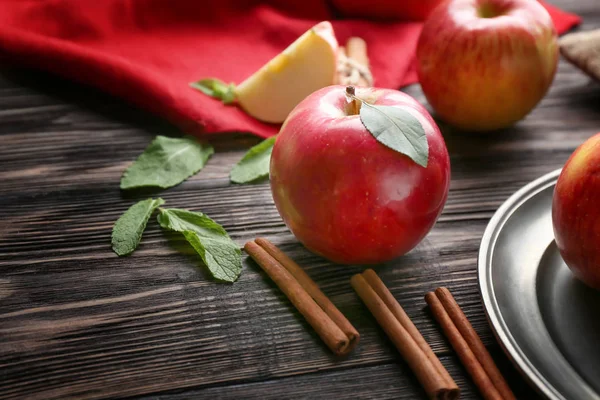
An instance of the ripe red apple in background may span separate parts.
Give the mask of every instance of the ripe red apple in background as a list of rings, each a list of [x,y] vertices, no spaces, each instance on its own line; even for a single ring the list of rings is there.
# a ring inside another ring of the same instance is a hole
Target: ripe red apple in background
[[[418,73],[422,88],[429,102],[442,119],[462,129],[478,131],[504,128],[520,120],[530,112],[546,93],[554,77],[558,59],[557,35],[552,21],[546,10],[535,0],[450,0],[434,10],[424,25],[417,47]]]
[[[356,111],[348,106],[345,86],[329,86],[313,93],[300,103],[288,117],[277,137],[271,157],[270,172],[271,187],[276,207],[287,225],[297,238],[309,249],[337,263],[350,264],[371,264],[383,262],[404,254],[418,244],[434,225],[446,201],[450,179],[449,156],[441,133],[428,112],[413,98],[396,90],[371,88],[356,88],[356,97],[371,104],[391,106],[404,109],[418,120],[424,130],[429,148],[427,167],[422,167],[410,158],[379,143],[365,127]]]
[[[582,281],[593,288],[600,289],[600,133],[587,140],[574,152],[566,163],[560,175],[554,191],[552,210],[553,225],[556,242],[559,250],[565,262],[576,276]]]
[[[332,3],[337,11],[345,17],[359,17],[386,20],[404,20],[423,21],[429,16],[434,8],[444,0],[372,0],[368,1],[362,0],[333,0]]]

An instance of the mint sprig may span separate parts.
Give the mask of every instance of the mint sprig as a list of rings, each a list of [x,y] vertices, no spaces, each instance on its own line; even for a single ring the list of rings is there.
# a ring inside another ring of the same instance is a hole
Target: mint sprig
[[[276,137],[271,137],[252,147],[233,168],[230,173],[230,180],[234,183],[249,183],[258,181],[269,176],[270,159]]]
[[[129,168],[123,174],[120,186],[123,190],[145,187],[169,188],[182,182],[202,169],[215,150],[212,146],[200,143],[192,137],[172,138],[158,135]]]
[[[214,278],[223,282],[235,282],[241,274],[242,268],[240,248],[229,236],[223,227],[204,214],[180,209],[167,209],[159,208],[158,222],[163,229],[181,233],[188,242],[200,256]],[[112,241],[113,250],[120,256],[127,255],[133,252],[139,244],[144,230],[151,215],[159,206],[165,203],[162,198],[141,201],[133,205],[118,219],[113,228]]]
[[[235,87],[234,83],[227,84],[219,79],[213,78],[206,78],[198,81],[190,83],[190,87],[194,88],[211,97],[222,100],[223,104],[230,104],[234,102],[236,98]]]

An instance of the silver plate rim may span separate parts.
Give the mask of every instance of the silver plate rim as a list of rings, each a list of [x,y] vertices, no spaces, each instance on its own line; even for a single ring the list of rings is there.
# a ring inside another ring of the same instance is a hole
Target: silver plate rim
[[[493,332],[504,351],[524,377],[546,397],[551,400],[565,400],[553,386],[528,359],[506,325],[496,298],[491,278],[491,258],[497,238],[504,224],[521,205],[541,191],[556,183],[562,169],[557,169],[538,178],[523,187],[513,194],[499,207],[490,220],[483,234],[478,255],[478,275],[479,289],[486,315]]]

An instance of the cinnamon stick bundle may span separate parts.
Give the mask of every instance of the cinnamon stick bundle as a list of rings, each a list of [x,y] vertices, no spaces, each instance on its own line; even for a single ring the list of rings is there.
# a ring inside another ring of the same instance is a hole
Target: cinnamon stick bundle
[[[371,268],[360,274],[354,275],[351,279],[352,286],[404,358],[431,399],[458,399],[460,392],[459,388],[438,359],[410,319],[385,285]]]
[[[361,37],[352,37],[348,39],[345,47],[340,46],[338,52],[337,79],[337,83],[343,85],[366,86],[373,86],[373,78],[370,69],[366,43]]]
[[[434,317],[438,322],[468,372],[479,389],[484,399],[505,400],[514,400],[515,396],[502,376],[484,345],[450,292],[447,288],[439,288],[432,292],[427,293],[425,299]]]
[[[302,268],[268,240],[263,238],[259,238],[245,244],[244,249],[278,286],[331,350],[336,354],[343,355],[347,354],[355,348],[359,341],[360,337],[359,333],[321,290],[315,282],[306,274]]]

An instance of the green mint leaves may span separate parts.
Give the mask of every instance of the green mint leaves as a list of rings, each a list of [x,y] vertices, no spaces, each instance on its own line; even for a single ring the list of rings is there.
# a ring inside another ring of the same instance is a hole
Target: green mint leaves
[[[118,256],[130,255],[140,243],[142,235],[153,212],[159,208],[158,222],[163,229],[179,232],[200,256],[214,278],[219,281],[234,282],[238,279],[242,269],[240,248],[229,236],[223,227],[204,214],[180,209],[163,209],[159,207],[165,203],[162,198],[140,201],[129,208],[117,221],[113,227],[112,236],[112,249]],[[202,169],[214,152],[212,146],[199,143],[193,137],[173,138],[158,135],[137,159],[123,174],[121,181],[121,190],[148,187],[168,188],[177,185]],[[275,138],[270,138],[251,148],[233,169],[230,175],[232,182],[239,183],[253,182],[262,178],[268,177],[270,158]],[[220,91],[223,87],[217,85],[212,88]]]
[[[366,128],[379,142],[388,147],[407,156],[421,166],[426,167],[428,163],[429,149],[426,134],[423,127],[417,118],[407,110],[392,106],[387,106],[373,105],[363,101],[360,111],[360,118],[363,124]]]
[[[230,104],[234,102],[236,98],[235,87],[234,83],[227,84],[219,79],[213,78],[207,78],[195,82],[189,83],[191,87],[196,89],[207,95],[221,100],[225,104]]]
[[[241,274],[242,268],[240,248],[229,236],[223,227],[204,214],[180,209],[165,209],[159,208],[158,222],[162,228],[182,233],[184,237],[200,256],[214,278],[224,282],[235,282]],[[122,256],[132,253],[138,246],[148,221],[154,210],[165,203],[162,198],[143,200],[133,205],[118,219],[113,228],[112,239],[112,247],[117,255]]]
[[[240,249],[230,238],[222,226],[218,224],[204,214],[178,209],[161,209],[158,218],[159,225],[164,228],[182,233],[191,246],[195,249],[202,259],[215,279],[228,282],[236,281],[242,270]]]
[[[163,136],[157,136],[137,159],[124,173],[121,180],[121,189],[129,189],[147,187],[169,188],[178,184],[201,170],[214,152],[212,146],[199,143],[193,137],[175,138],[170,138]]]
[[[143,232],[151,215],[155,209],[164,203],[163,199],[159,198],[157,199],[149,199],[138,202],[132,206],[118,219],[113,228],[112,235],[112,246],[113,250],[117,255],[122,256],[132,253],[137,247],[140,242]]]
[[[248,183],[257,181],[265,178],[269,176],[270,159],[275,141],[275,137],[271,137],[263,141],[249,150],[243,157],[233,168],[230,173],[230,180],[234,183]]]

